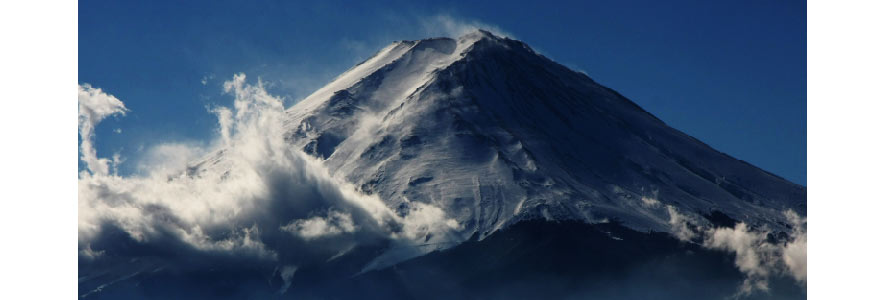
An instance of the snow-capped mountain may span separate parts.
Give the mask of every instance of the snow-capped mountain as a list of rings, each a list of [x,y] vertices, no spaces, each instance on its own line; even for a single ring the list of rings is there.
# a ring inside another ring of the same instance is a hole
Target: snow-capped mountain
[[[84,174],[80,181],[79,296],[110,299],[167,298],[225,298],[490,299],[532,298],[667,299],[720,299],[735,294],[764,299],[805,298],[806,274],[806,188],[724,154],[667,125],[620,94],[535,52],[522,42],[479,31],[458,37],[394,42],[285,111],[281,101],[237,75],[223,87],[235,96],[235,110],[218,110],[220,141],[207,158],[186,165],[186,170],[132,178]],[[771,281],[776,291],[750,295],[752,290],[768,291]]]
[[[525,43],[480,31],[456,39],[440,38],[392,43],[286,111],[285,132],[290,145],[321,159],[332,174],[354,184],[363,193],[375,195],[403,215],[414,201],[439,206],[462,225],[453,237],[462,241],[477,232],[481,238],[525,218],[573,219],[596,223],[615,219],[636,230],[670,231],[669,208],[699,218],[715,210],[752,225],[783,230],[784,211],[789,209],[806,216],[806,189],[718,151],[669,126],[618,93],[535,52]],[[424,242],[432,242],[429,233]]]

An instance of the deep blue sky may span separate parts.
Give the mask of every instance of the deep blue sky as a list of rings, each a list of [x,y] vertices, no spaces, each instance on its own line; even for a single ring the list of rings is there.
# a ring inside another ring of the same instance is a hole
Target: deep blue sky
[[[109,157],[115,152],[134,162],[153,144],[171,141],[207,141],[214,133],[216,119],[205,108],[212,105],[231,105],[231,97],[221,93],[221,83],[240,71],[268,82],[270,92],[285,97],[288,107],[393,40],[424,38],[442,33],[441,20],[482,24],[498,28],[527,43],[546,56],[575,69],[585,72],[598,82],[615,89],[667,123],[724,152],[800,184],[807,184],[806,150],[806,1],[574,1],[568,5],[543,1],[443,1],[399,1],[350,3],[275,1],[80,1],[79,6],[79,82],[99,87],[123,100],[131,111],[126,117],[108,119],[96,129],[98,156]],[[120,172],[132,172],[132,163],[123,163]]]

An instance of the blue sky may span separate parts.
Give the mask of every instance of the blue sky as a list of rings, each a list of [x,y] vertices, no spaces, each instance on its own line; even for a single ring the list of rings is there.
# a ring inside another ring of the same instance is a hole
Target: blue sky
[[[104,120],[96,130],[98,156],[108,157],[117,152],[128,160],[119,167],[122,173],[135,172],[134,162],[144,155],[144,149],[163,142],[203,143],[215,134],[216,118],[207,109],[214,105],[230,106],[233,98],[222,94],[221,83],[239,72],[264,79],[270,92],[284,97],[288,107],[391,41],[452,34],[447,25],[468,24],[499,30],[527,43],[545,55],[576,70],[584,71],[597,81],[622,93],[666,122],[724,152],[800,184],[806,184],[806,74],[806,3],[802,1],[603,1],[554,4],[539,2],[500,1],[496,3],[392,1],[361,3],[270,1],[142,1],[79,1],[79,83],[90,83],[123,100],[130,111],[126,116]]]

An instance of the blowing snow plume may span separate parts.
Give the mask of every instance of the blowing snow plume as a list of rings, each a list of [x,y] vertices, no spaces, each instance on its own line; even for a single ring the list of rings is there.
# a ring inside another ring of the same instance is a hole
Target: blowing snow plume
[[[235,97],[233,109],[223,107],[212,109],[218,118],[218,136],[203,160],[183,164],[178,158],[156,164],[142,175],[118,176],[108,171],[108,160],[97,157],[91,144],[93,127],[109,114],[126,112],[122,102],[110,95],[86,85],[80,87],[80,124],[82,160],[86,162],[87,172],[80,172],[78,220],[81,294],[103,289],[114,281],[107,278],[133,276],[170,268],[185,272],[224,265],[228,268],[262,269],[262,275],[271,277],[277,268],[286,290],[297,266],[321,262],[357,245],[394,245],[405,248],[410,238],[424,238],[420,231],[441,232],[458,225],[443,216],[443,211],[426,205],[413,207],[411,217],[399,217],[374,196],[365,196],[330,175],[317,160],[289,147],[284,139],[282,129],[284,114],[281,100],[267,93],[259,81],[254,85],[248,84],[243,73],[224,83],[224,91]],[[176,151],[183,155],[204,152],[178,143],[173,147],[157,145],[169,158]],[[94,281],[93,289],[84,291],[82,283]],[[423,218],[427,210],[434,218]],[[122,263],[135,260],[141,263]]]

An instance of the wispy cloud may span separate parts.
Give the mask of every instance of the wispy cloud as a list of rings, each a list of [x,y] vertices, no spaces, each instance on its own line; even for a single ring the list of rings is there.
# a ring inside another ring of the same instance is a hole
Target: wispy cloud
[[[786,216],[789,223],[793,225],[793,234],[792,238],[785,246],[783,250],[783,260],[790,273],[797,280],[801,282],[806,282],[807,278],[807,219],[799,216],[794,211],[786,211]]]
[[[677,209],[673,206],[669,205],[667,209],[669,217],[669,223],[671,227],[671,232],[679,239],[688,241],[692,239],[697,235],[689,226],[690,222],[688,217],[679,213]]]
[[[790,210],[783,212],[792,228],[791,235],[780,240],[771,240],[771,231],[759,228],[750,228],[746,223],[738,223],[733,228],[700,226],[699,217],[681,214],[672,206],[667,206],[669,217],[670,232],[681,240],[690,242],[695,241],[705,248],[723,251],[734,254],[736,267],[746,276],[737,295],[748,295],[756,291],[770,291],[769,280],[771,276],[789,276],[802,283],[806,284],[807,278],[807,241],[806,218],[799,217],[794,211]]]
[[[78,100],[79,104],[78,121],[79,133],[82,141],[80,144],[81,159],[86,165],[88,171],[94,174],[105,175],[109,173],[110,165],[114,161],[104,158],[99,158],[93,145],[94,133],[95,126],[104,119],[109,116],[117,114],[124,115],[128,110],[122,102],[114,96],[106,93],[99,88],[94,88],[90,85],[86,83],[78,86]]]
[[[200,82],[203,86],[205,86],[211,81],[215,78],[215,75],[212,73],[204,75],[201,79]]]
[[[436,15],[420,18],[421,30],[426,37],[447,37],[456,38],[475,31],[479,29],[487,30],[498,36],[512,38],[516,38],[511,34],[495,25],[489,24],[476,20],[460,18],[445,14]]]
[[[354,232],[356,228],[350,214],[337,211],[331,210],[326,217],[316,216],[306,219],[300,219],[281,227],[281,230],[286,231],[303,238],[307,240],[324,237],[335,236],[344,233],[349,233]]]

